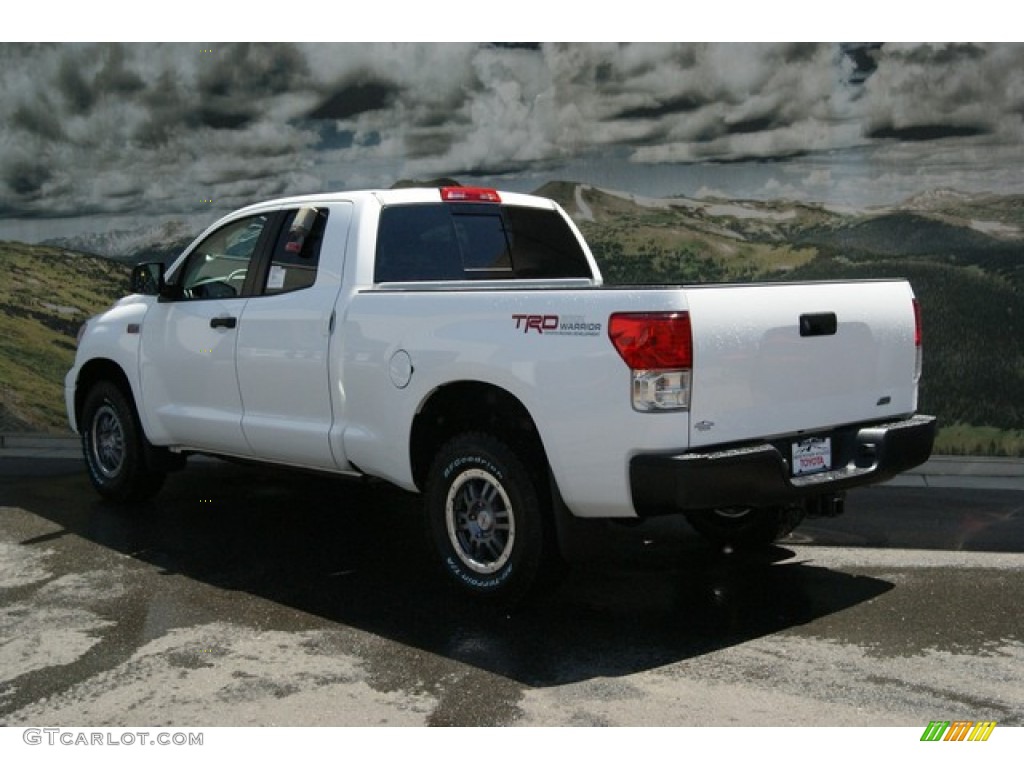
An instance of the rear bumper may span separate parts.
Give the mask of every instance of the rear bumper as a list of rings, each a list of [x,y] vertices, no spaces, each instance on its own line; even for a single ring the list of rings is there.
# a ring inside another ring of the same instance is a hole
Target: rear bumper
[[[934,440],[936,417],[919,415],[901,421],[849,427],[811,435],[799,435],[800,439],[813,436],[831,437],[833,470],[796,477],[791,476],[789,456],[793,438],[760,443],[721,447],[705,452],[636,455],[630,462],[631,495],[636,513],[643,517],[695,510],[742,506],[774,506],[837,493],[856,487],[884,481],[925,462],[930,456]]]

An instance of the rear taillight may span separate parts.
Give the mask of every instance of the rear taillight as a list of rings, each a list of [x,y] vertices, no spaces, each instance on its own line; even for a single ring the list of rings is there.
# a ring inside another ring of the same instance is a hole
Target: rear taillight
[[[914,313],[915,325],[914,341],[915,345],[915,369],[914,382],[919,381],[921,377],[923,364],[922,342],[923,338],[922,325],[922,314],[919,301],[916,298],[912,300]]]
[[[685,312],[660,312],[656,313],[615,313],[609,319],[609,337],[619,354],[631,371],[633,408],[641,411],[680,410],[689,408],[693,355],[692,334],[689,314]]]

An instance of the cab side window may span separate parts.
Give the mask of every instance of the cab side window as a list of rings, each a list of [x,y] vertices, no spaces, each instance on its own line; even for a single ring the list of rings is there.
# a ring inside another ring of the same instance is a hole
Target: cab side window
[[[179,283],[182,299],[216,299],[233,298],[241,295],[253,256],[268,219],[267,215],[260,215],[231,222],[204,239],[187,258]]]
[[[327,220],[327,211],[309,207],[305,207],[288,213],[284,221],[273,250],[263,291],[266,296],[307,288],[315,284],[321,247]]]

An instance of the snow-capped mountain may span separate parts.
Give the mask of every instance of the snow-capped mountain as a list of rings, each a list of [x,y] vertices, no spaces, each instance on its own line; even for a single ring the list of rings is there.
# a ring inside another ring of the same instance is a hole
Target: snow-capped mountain
[[[170,220],[151,227],[132,230],[115,230],[107,232],[89,233],[47,240],[43,244],[101,256],[132,264],[148,261],[173,259],[193,240],[197,233],[194,227],[181,220]]]

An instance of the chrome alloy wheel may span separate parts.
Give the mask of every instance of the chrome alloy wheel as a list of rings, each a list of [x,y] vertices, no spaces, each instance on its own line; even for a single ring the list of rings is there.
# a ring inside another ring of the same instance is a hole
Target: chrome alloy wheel
[[[117,413],[112,405],[105,403],[95,413],[90,434],[90,451],[93,457],[96,469],[106,478],[116,478],[122,470],[126,457],[124,428]]]
[[[447,494],[445,516],[448,535],[455,552],[464,564],[478,574],[491,574],[501,570],[513,553],[516,532],[514,514],[510,500],[499,480],[483,469],[468,469],[457,477]]]

